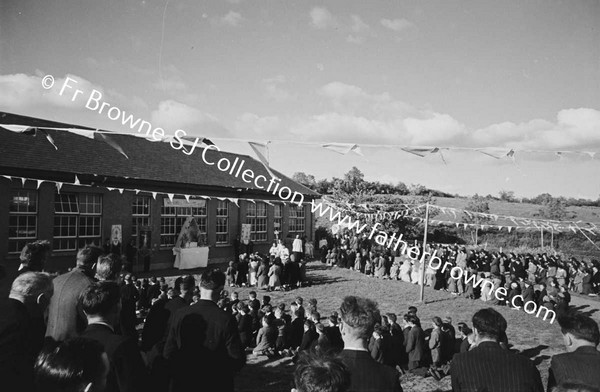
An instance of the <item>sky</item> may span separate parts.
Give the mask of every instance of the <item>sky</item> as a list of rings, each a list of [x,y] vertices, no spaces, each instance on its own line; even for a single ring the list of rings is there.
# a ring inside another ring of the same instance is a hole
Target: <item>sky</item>
[[[268,142],[269,165],[288,175],[301,171],[322,178],[340,177],[355,165],[372,181],[417,183],[454,194],[495,194],[504,189],[526,198],[546,192],[559,196],[597,199],[600,195],[600,0],[416,1],[279,1],[257,0],[183,1],[1,0],[0,5],[0,111],[123,132],[136,131],[85,105],[94,89],[102,94],[100,101],[163,129],[168,136],[181,129],[189,135],[208,137],[223,149],[253,155],[247,141]],[[322,147],[326,143],[358,144],[361,154],[341,154]],[[440,152],[416,156],[398,148],[438,147]],[[52,89],[41,87],[46,74],[55,77]],[[477,152],[480,147],[500,159]],[[68,79],[70,87],[59,91]]]

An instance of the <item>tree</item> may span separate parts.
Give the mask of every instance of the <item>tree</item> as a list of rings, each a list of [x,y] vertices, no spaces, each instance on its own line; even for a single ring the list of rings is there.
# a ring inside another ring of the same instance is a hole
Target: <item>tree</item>
[[[485,216],[481,216],[477,214],[470,214],[465,212],[463,213],[462,222],[472,224],[475,226],[471,228],[471,236],[473,241],[476,246],[478,242],[478,236],[479,226],[489,221],[491,219]],[[481,213],[489,213],[489,206],[487,200],[479,195],[475,194],[471,199],[469,203],[466,205],[465,210],[472,212]]]
[[[568,212],[567,214],[566,208],[562,200],[557,198],[553,198],[544,203],[544,208],[540,209],[538,215],[543,218],[553,220],[565,220],[568,216]]]
[[[314,190],[316,187],[316,180],[314,176],[303,172],[295,172],[292,177],[293,180]]]
[[[350,171],[345,174],[343,179],[344,183],[345,191],[350,192],[355,189],[357,189],[363,185],[364,185],[364,175],[358,168],[354,166]]]
[[[409,194],[409,190],[405,183],[401,182],[398,182],[398,183],[395,187],[396,194],[397,193],[401,195],[407,195]]]
[[[501,200],[508,202],[514,202],[515,200],[514,192],[512,191],[501,190],[499,193],[500,199]]]

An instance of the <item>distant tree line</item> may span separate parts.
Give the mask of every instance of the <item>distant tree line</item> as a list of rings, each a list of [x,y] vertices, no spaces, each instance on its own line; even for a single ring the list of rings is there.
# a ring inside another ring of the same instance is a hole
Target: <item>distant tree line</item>
[[[371,192],[374,194],[390,194],[414,196],[454,197],[453,195],[443,192],[431,189],[419,184],[411,184],[407,186],[404,182],[399,182],[395,184],[376,181],[369,181],[364,179],[364,174],[356,167],[352,167],[352,169],[344,174],[342,178],[333,177],[331,180],[326,179],[316,180],[313,175],[302,172],[297,172],[293,174],[292,179],[297,182],[323,195],[332,195],[340,191],[350,194],[356,191]]]

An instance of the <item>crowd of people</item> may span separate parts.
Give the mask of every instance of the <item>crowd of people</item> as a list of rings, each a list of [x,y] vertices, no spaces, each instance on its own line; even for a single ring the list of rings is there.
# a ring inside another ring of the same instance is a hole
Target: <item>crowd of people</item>
[[[234,377],[246,363],[247,355],[294,358],[295,368],[293,380],[297,392],[336,391],[402,391],[400,376],[407,372],[429,374],[438,380],[450,375],[453,391],[544,391],[540,374],[533,361],[509,350],[506,319],[492,307],[474,313],[470,326],[461,322],[454,328],[451,318],[434,317],[426,322],[419,318],[417,307],[409,306],[405,314],[381,313],[375,300],[352,296],[344,297],[338,311],[324,317],[319,313],[317,300],[296,296],[288,303],[272,304],[268,291],[260,297],[255,289],[242,299],[235,286],[259,286],[257,277],[240,265],[259,261],[256,254],[242,256],[225,271],[207,268],[198,281],[192,276],[181,276],[169,286],[164,278],[137,279],[129,273],[123,273],[121,258],[91,245],[78,251],[74,269],[56,277],[43,272],[47,252],[44,246],[31,245],[23,254],[21,271],[13,283],[8,297],[0,301],[0,375],[8,390],[64,392],[137,391],[234,391]],[[566,352],[552,358],[546,390],[596,392],[600,386],[600,353],[596,348],[600,341],[599,325],[587,316],[569,312],[568,308],[558,316]],[[492,277],[492,270],[518,282],[527,279],[530,264],[549,270],[557,260],[551,257],[490,256],[482,251],[477,255],[465,255],[466,266]],[[351,267],[366,273],[368,261],[382,257],[374,247],[367,250],[363,268],[361,250],[353,260],[342,256],[331,263],[341,267]],[[558,273],[558,266],[553,273],[533,275],[535,283],[552,286],[553,279],[561,288],[572,283],[569,274]],[[295,257],[305,258],[301,251],[287,255],[281,247],[278,253],[268,255],[273,268],[283,256],[286,265],[293,265]],[[331,254],[350,254],[355,250],[340,237],[340,244],[334,244],[323,261],[332,260]],[[462,263],[462,250],[440,246],[442,258]],[[387,266],[376,268],[386,268],[374,276],[393,278],[394,261]],[[433,286],[448,289],[435,275]],[[547,289],[544,297],[560,297],[557,292]],[[299,281],[285,280],[290,287]]]
[[[505,253],[501,251],[490,252],[482,249],[467,250],[465,246],[438,244],[431,244],[424,250],[420,248],[420,255],[427,253],[439,258],[439,263],[428,263],[429,259],[417,258],[413,259],[399,249],[394,251],[387,247],[379,245],[365,235],[361,236],[349,232],[336,235],[331,242],[323,241],[320,245],[321,261],[331,266],[351,269],[376,278],[396,280],[419,284],[424,267],[425,269],[424,284],[437,290],[444,290],[454,295],[480,300],[497,305],[512,304],[514,298],[516,306],[521,306],[530,301],[560,315],[565,313],[569,308],[572,293],[597,297],[600,290],[600,262],[596,260],[582,261],[573,257],[563,260],[559,255],[539,254],[518,254],[514,252]],[[466,283],[464,277],[474,275],[476,280],[489,280],[493,285]],[[502,287],[506,289],[506,298],[498,299],[492,292],[492,287]],[[461,275],[451,273],[455,266]]]

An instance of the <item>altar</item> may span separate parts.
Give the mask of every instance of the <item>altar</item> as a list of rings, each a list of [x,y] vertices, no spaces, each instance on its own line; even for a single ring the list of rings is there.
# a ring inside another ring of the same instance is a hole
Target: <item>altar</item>
[[[207,267],[208,263],[209,247],[205,246],[203,247],[173,248],[173,253],[175,257],[174,267],[180,269],[180,270]]]
[[[195,217],[189,215],[182,226],[180,233],[173,249],[173,255],[175,256],[174,267],[181,270],[192,269],[207,267],[208,264],[209,250],[206,239],[206,234],[200,231]],[[205,200],[192,200],[188,203],[197,207],[204,206]],[[184,201],[174,200],[169,202],[168,206],[184,203]]]

